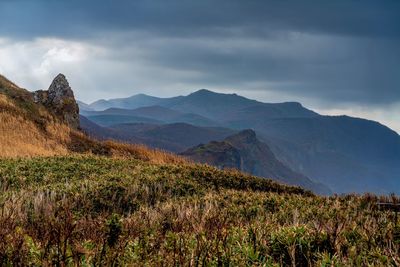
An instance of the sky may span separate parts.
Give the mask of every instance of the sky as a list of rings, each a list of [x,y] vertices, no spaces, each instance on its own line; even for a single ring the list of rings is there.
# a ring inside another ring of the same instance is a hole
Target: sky
[[[47,89],[53,78],[60,72],[66,75],[78,99],[89,103],[102,98],[107,99],[143,93],[163,97],[188,94],[202,88],[224,93],[235,93],[265,102],[298,101],[307,107],[327,115],[343,114],[377,120],[400,133],[400,1],[395,0],[333,1],[269,1],[205,0],[199,1],[177,0],[118,0],[0,0],[0,73],[28,90]]]

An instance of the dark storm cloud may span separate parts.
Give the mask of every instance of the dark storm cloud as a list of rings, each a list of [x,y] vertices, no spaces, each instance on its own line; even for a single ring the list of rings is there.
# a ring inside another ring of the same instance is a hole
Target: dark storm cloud
[[[145,65],[155,65],[165,68],[180,70],[191,70],[202,74],[195,77],[182,78],[186,84],[194,83],[214,88],[229,87],[241,90],[273,90],[285,92],[295,96],[319,98],[328,102],[342,101],[347,102],[362,102],[377,105],[400,101],[400,71],[399,67],[400,57],[400,42],[396,39],[376,39],[369,37],[358,38],[349,36],[343,37],[323,35],[296,34],[283,34],[272,39],[232,37],[194,38],[189,39],[181,38],[150,37],[136,36],[135,41],[127,41],[125,52],[115,51],[111,56],[116,59],[119,55],[121,61],[132,62],[138,59],[137,52],[130,54],[129,50],[134,47],[140,49]],[[258,88],[246,88],[247,84],[257,82]]]
[[[167,1],[159,0],[155,1],[107,0],[70,0],[66,1],[56,0],[2,0],[0,4],[2,21],[0,32],[14,35],[25,36],[49,35],[62,36],[66,35],[75,36],[89,35],[106,30],[124,30],[137,29],[157,32],[161,34],[186,36],[191,35],[231,33],[236,30],[239,34],[268,35],[269,31],[282,30],[317,32],[351,35],[393,36],[398,37],[400,33],[399,1],[326,1],[322,2],[314,1],[240,1],[236,0],[214,1],[209,0],[199,1]]]
[[[125,66],[122,84],[129,84],[135,76],[125,74],[138,69],[132,65],[139,61],[143,69],[152,72],[159,70],[174,71],[174,78],[189,88],[199,85],[218,89],[230,87],[240,91],[252,90],[281,92],[293,97],[312,98],[331,103],[347,101],[378,105],[400,102],[400,1],[227,1],[133,1],[123,0],[117,1],[39,0],[35,1],[3,0],[0,4],[0,36],[16,40],[33,40],[40,37],[53,37],[99,45],[108,51],[102,55],[109,63],[111,74],[116,64]],[[109,77],[100,84],[113,84],[114,77]],[[129,96],[131,88],[119,88]],[[99,75],[88,68],[87,75]],[[107,73],[107,66],[103,66],[103,71]],[[194,75],[179,75],[189,72]],[[163,82],[172,82],[170,77]],[[149,72],[147,76],[158,75]],[[149,87],[148,83],[141,85]]]

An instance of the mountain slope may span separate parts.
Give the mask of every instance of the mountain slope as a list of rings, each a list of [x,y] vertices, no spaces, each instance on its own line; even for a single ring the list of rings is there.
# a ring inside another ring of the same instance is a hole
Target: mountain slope
[[[101,126],[108,127],[117,124],[141,123],[154,124],[160,124],[164,123],[164,121],[143,117],[131,115],[121,115],[115,114],[117,115],[109,114],[101,114],[99,115],[95,115],[87,116],[88,119]]]
[[[333,117],[327,116],[322,116],[317,118],[296,118],[272,120],[261,122],[255,127],[258,131],[268,142],[278,158],[292,168],[320,181],[328,185],[336,192],[369,192],[388,193],[393,192],[400,193],[400,182],[397,178],[400,174],[400,138],[397,133],[376,122],[344,116]]]
[[[0,158],[65,155],[81,153],[110,156],[127,156],[156,163],[164,162],[185,162],[182,158],[160,151],[148,149],[140,145],[129,145],[113,142],[100,142],[90,138],[79,130],[78,108],[71,89],[64,75],[60,74],[52,82],[48,91],[42,91],[30,92],[19,87],[0,75]]]
[[[91,117],[88,119],[81,115],[82,119],[81,128],[90,135],[97,138],[104,139],[112,139],[132,143],[137,143],[144,144],[151,147],[176,152],[181,152],[191,147],[201,143],[206,143],[212,140],[221,140],[230,135],[236,132],[236,131],[224,128],[212,127],[201,127],[183,123],[176,123],[160,125],[161,124],[135,123],[119,124],[103,127],[91,121]]]
[[[19,87],[2,76],[0,78],[0,137],[1,157],[45,155],[64,154],[68,151],[67,145],[71,140],[71,128],[64,123],[64,116],[57,116],[58,114],[54,113],[48,108],[41,104],[35,103],[35,94],[31,93],[26,90]],[[68,109],[70,105],[59,104],[57,111],[64,108]]]
[[[244,130],[237,134],[227,137],[223,142],[212,142],[208,144],[196,146],[180,154],[202,163],[207,163],[222,169],[231,168],[237,169],[255,175],[275,179],[287,184],[298,185],[316,192],[325,194],[329,194],[330,190],[326,187],[313,181],[301,174],[295,172],[276,159],[275,155],[271,151],[268,145],[259,141],[256,137],[255,131],[250,130]]]

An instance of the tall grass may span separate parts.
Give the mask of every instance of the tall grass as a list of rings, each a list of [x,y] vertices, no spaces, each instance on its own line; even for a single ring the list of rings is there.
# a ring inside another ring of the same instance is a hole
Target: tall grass
[[[393,212],[379,210],[375,203],[381,199],[373,195],[320,197],[298,188],[283,186],[268,180],[247,176],[237,172],[224,172],[208,166],[177,164],[157,164],[131,159],[89,156],[42,158],[0,160],[0,226],[0,265],[40,265],[77,266],[96,265],[115,266],[119,265],[176,266],[386,266],[397,266],[400,262],[400,227]],[[389,201],[398,201],[397,197],[392,197]]]
[[[47,156],[54,155],[67,154],[67,149],[61,143],[59,140],[67,141],[69,130],[65,125],[57,124],[50,120],[47,125],[48,132],[43,130],[40,130],[35,122],[28,120],[12,101],[3,95],[0,94],[0,137],[1,157],[34,156],[43,155]]]

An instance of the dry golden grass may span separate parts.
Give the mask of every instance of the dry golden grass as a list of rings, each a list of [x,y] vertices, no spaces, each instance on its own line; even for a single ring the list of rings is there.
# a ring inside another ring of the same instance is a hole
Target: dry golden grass
[[[150,149],[143,145],[125,144],[112,141],[107,141],[101,142],[90,138],[80,131],[73,130],[58,121],[56,117],[44,107],[33,102],[29,92],[17,86],[0,75],[0,158],[9,157],[19,157],[50,156],[72,154],[86,154],[103,155],[121,158],[136,158],[156,164],[162,164],[169,163],[176,164],[189,163],[186,159],[161,150]]]
[[[50,156],[67,154],[68,150],[59,142],[42,132],[40,132],[36,125],[32,122],[26,120],[22,117],[9,114],[5,112],[0,112],[0,144],[1,150],[0,157],[13,157],[36,156]],[[53,124],[50,128],[57,128]]]
[[[111,149],[111,153],[113,157],[130,157],[134,156],[136,158],[156,164],[178,164],[189,163],[189,161],[182,157],[171,153],[166,151],[155,149],[151,149],[143,145],[139,144],[126,144],[113,141],[106,141],[102,143]]]
[[[0,153],[0,157],[20,157],[43,156],[50,156],[80,153],[89,154],[98,154],[121,158],[135,158],[157,164],[173,163],[171,164],[188,163],[186,159],[168,152],[154,149],[150,149],[143,145],[129,144],[125,144],[112,141],[106,141],[102,142],[91,139],[82,133],[71,129],[62,124],[52,122],[47,124],[44,130],[39,129],[35,123],[26,119],[22,116],[6,112],[0,112],[0,145],[1,149]]]
[[[1,95],[0,93],[0,108],[5,108],[3,109],[12,108],[16,108],[15,104],[11,101],[4,95]]]
[[[4,76],[0,75],[0,87],[5,88],[17,89],[18,91],[19,87],[12,82],[6,78]]]
[[[64,125],[59,124],[54,121],[49,113],[42,109],[38,108],[41,117],[47,120],[47,124],[45,125],[45,129],[40,129],[35,122],[27,118],[27,111],[20,108],[10,99],[4,95],[0,95],[0,149],[1,147],[0,157],[15,157],[38,156],[43,156],[64,155],[69,152],[64,144],[68,141],[69,135],[69,128]]]
[[[122,158],[135,158],[157,164],[173,163],[171,164],[186,163],[188,162],[183,158],[161,150],[150,149],[143,145],[127,144],[120,143],[113,141],[106,141],[102,142],[94,140],[90,138],[81,132],[73,130],[63,124],[58,123],[48,112],[40,107],[37,108],[39,116],[46,123],[41,127],[34,121],[30,120],[29,115],[26,111],[17,106],[13,101],[4,95],[0,95],[0,145],[1,149],[0,153],[0,157],[17,157],[50,156],[80,153],[105,155]]]

